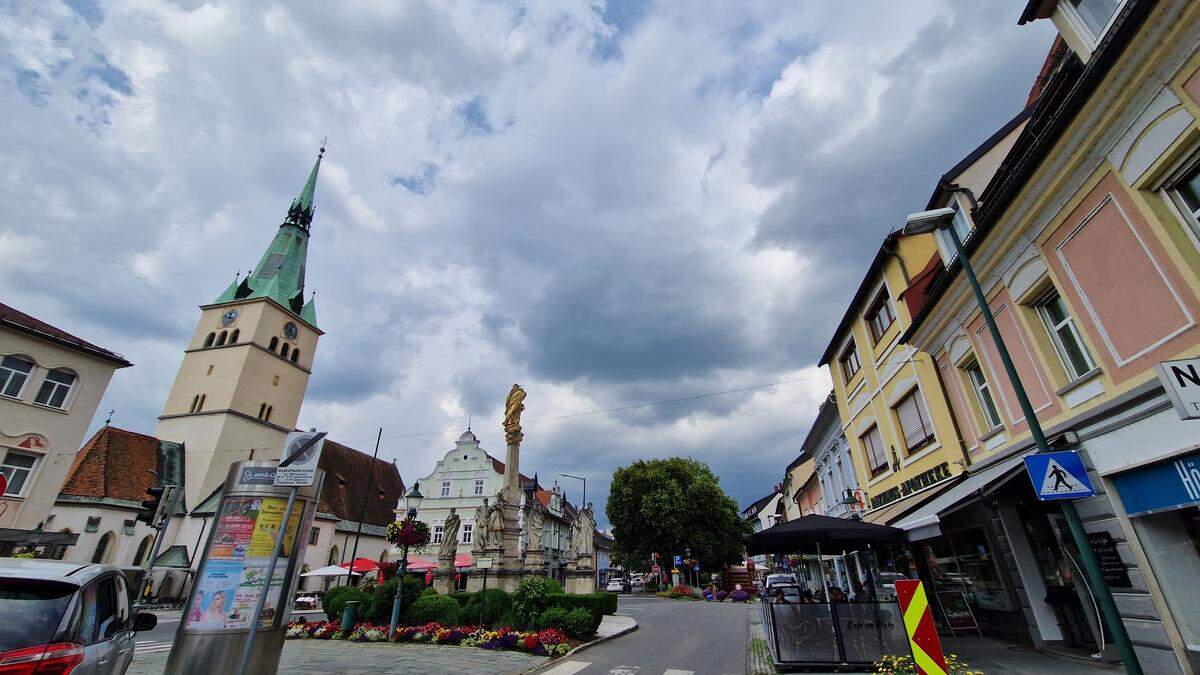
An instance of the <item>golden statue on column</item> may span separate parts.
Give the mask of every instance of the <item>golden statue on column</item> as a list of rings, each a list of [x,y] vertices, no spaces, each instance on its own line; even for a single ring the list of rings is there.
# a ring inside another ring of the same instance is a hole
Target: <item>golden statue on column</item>
[[[518,384],[514,384],[507,397],[505,407],[505,416],[503,426],[506,433],[506,440],[508,444],[519,444],[523,438],[522,429],[520,423],[521,414],[525,407],[523,403],[527,393]]]

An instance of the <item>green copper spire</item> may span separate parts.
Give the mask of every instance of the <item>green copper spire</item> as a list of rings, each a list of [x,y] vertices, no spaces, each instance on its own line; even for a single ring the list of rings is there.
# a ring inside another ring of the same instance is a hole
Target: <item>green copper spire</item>
[[[257,298],[269,298],[315,326],[315,307],[310,300],[306,309],[304,298],[305,272],[309,231],[313,215],[313,204],[317,176],[325,149],[323,144],[317,159],[299,196],[291,203],[284,221],[279,227],[272,242],[252,272],[240,282],[236,281],[218,297],[214,304]]]

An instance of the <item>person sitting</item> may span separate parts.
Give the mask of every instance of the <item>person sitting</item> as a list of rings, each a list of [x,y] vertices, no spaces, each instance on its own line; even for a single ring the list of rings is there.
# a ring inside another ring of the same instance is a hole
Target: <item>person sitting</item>
[[[847,596],[838,586],[832,586],[829,590],[829,594],[830,602],[847,602]]]
[[[790,604],[785,595],[782,589],[776,589],[773,599],[773,603],[778,604]]]
[[[804,589],[800,595],[800,602],[803,604],[811,604],[817,602],[814,598],[813,594],[809,589]]]
[[[857,580],[853,580],[851,585],[852,591],[849,600],[851,602],[864,602],[868,600],[862,583]]]

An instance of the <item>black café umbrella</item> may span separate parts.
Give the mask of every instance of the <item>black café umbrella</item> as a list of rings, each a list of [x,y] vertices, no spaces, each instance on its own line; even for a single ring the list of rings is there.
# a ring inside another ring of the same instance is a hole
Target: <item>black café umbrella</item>
[[[743,537],[749,555],[781,553],[787,554],[800,553],[820,553],[821,549],[830,550],[866,548],[871,545],[904,543],[904,530],[847,518],[839,518],[810,514]]]

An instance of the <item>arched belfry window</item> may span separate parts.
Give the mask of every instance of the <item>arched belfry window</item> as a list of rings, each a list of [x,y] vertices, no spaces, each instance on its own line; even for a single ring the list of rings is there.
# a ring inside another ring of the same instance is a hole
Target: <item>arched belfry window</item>
[[[267,404],[265,402],[260,405],[260,409],[258,413],[258,419],[264,419],[266,411]]]
[[[229,342],[230,344],[234,344],[238,341],[240,333],[240,329],[234,329],[230,335]]]
[[[280,352],[281,356],[287,359],[289,352],[290,348],[289,344],[285,342],[282,346]]]
[[[272,337],[269,342],[269,346],[268,348],[270,352],[275,352],[278,346],[279,341],[277,337]]]
[[[300,354],[300,350],[296,349],[292,351],[291,357],[291,361],[294,363],[298,362],[298,359]]]
[[[228,335],[227,331],[222,331],[218,336],[216,341],[215,346],[221,346],[225,344],[227,339]]]
[[[193,397],[193,400],[189,412],[196,412],[199,406],[200,399],[200,395],[198,394]]]
[[[204,343],[204,347],[209,347],[213,346],[216,336],[216,332],[212,332],[207,335]]]
[[[272,406],[268,406],[266,410],[266,412],[264,420],[266,421],[270,421],[271,416],[273,408]]]

